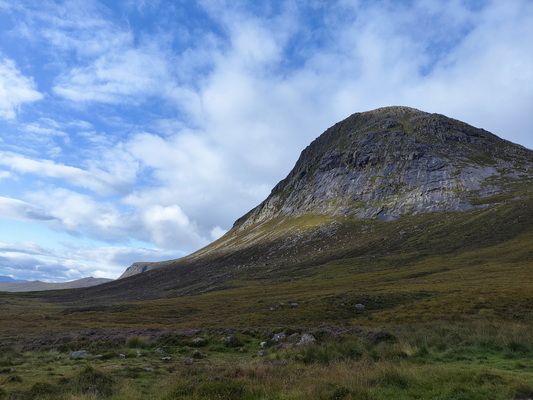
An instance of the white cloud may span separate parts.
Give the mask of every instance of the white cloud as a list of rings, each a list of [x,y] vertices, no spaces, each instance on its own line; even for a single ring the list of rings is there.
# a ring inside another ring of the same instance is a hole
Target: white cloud
[[[228,231],[218,226],[216,226],[211,230],[210,235],[212,241],[216,240],[223,236]]]
[[[58,188],[44,191],[37,191],[27,195],[35,203],[46,209],[47,214],[52,216],[60,223],[62,228],[74,235],[81,235],[114,242],[126,241],[135,236],[135,232],[140,228],[135,217],[121,211],[113,204],[109,202],[99,201],[95,198],[66,189]]]
[[[166,206],[155,205],[144,210],[142,218],[145,226],[150,234],[150,240],[161,248],[172,249],[170,248],[197,249],[209,243],[196,232],[196,229],[188,217],[181,209],[178,205]]]
[[[123,273],[128,266],[137,261],[160,261],[161,257],[176,258],[184,255],[184,253],[179,251],[156,248],[122,247],[118,246],[114,247],[110,246],[104,247],[77,247],[66,250],[62,255],[66,259],[78,264],[83,263],[84,267],[81,271],[81,276],[89,276],[116,279]],[[79,266],[72,265],[73,271],[79,271]],[[65,265],[70,266],[67,262]]]
[[[47,222],[54,221],[55,217],[39,206],[19,200],[4,197],[0,197],[0,217],[28,221],[42,221]]]
[[[166,69],[166,64],[157,50],[148,48],[142,49],[115,49],[111,52],[102,55],[89,65],[85,67],[76,67],[61,77],[54,89],[55,93],[70,100],[83,102],[88,101],[107,103],[140,103],[148,96],[161,95],[166,89],[164,83],[170,81]]]
[[[6,58],[0,58],[0,118],[7,119],[14,119],[19,109],[23,104],[33,102],[42,99],[43,95],[36,90],[33,80],[23,75],[17,68],[14,61]]]
[[[8,171],[0,171],[0,180],[3,179],[11,178],[12,176],[12,174]]]
[[[86,170],[75,167],[59,164],[49,160],[36,160],[13,153],[5,152],[0,152],[0,165],[6,166],[15,171],[26,174],[33,174],[40,177],[61,179],[72,185],[93,190],[98,193],[105,194],[111,194],[123,192],[129,188],[133,183],[135,179],[135,163],[125,154],[118,150],[113,153],[113,160],[108,159],[91,166]],[[100,169],[101,166],[105,167],[107,170]]]

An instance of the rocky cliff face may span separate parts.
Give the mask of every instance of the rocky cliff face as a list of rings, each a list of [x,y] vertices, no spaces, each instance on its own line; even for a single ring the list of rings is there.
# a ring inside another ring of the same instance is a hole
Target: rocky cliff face
[[[302,153],[294,168],[285,179],[276,185],[267,199],[236,222],[233,229],[243,229],[251,225],[279,216],[294,216],[310,213],[334,215],[352,214],[359,218],[373,218],[381,220],[393,220],[403,215],[445,211],[462,211],[484,206],[497,196],[507,193],[509,184],[531,177],[533,170],[533,152],[529,150],[501,139],[486,131],[438,114],[431,114],[407,107],[387,107],[372,111],[354,114],[330,128],[308,146]]]

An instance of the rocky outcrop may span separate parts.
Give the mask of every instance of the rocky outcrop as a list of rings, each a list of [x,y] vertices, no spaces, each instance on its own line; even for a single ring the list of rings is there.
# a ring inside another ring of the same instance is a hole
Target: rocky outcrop
[[[150,269],[152,269],[151,266],[155,263],[151,262],[135,262],[129,267],[125,270],[125,272],[117,279],[121,279],[130,276],[145,272]]]
[[[276,185],[267,199],[236,222],[233,228],[240,229],[279,216],[294,216],[310,213],[337,215],[349,214],[359,218],[372,218],[382,220],[393,220],[403,215],[445,211],[462,211],[484,206],[484,200],[506,192],[506,186],[511,182],[530,177],[533,171],[533,151],[503,140],[486,131],[438,114],[431,114],[407,107],[387,107],[368,112],[357,113],[331,127],[305,149],[293,169],[286,178]]]

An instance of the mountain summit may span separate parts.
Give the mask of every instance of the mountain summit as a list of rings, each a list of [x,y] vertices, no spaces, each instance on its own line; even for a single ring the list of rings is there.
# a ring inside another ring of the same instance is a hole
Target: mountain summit
[[[381,220],[393,220],[403,215],[443,211],[463,211],[482,206],[485,199],[505,192],[509,182],[531,176],[533,169],[533,157],[531,151],[501,139],[486,131],[438,114],[432,114],[406,107],[385,107],[372,111],[354,114],[330,128],[308,146],[302,153],[294,168],[285,179],[275,186],[268,198],[235,223],[235,227],[243,228],[279,216],[291,216],[313,213],[333,215],[353,214],[358,218],[373,218]]]

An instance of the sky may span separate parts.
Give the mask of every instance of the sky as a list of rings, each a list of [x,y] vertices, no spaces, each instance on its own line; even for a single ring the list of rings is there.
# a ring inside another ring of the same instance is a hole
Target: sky
[[[291,1],[269,0],[97,0],[36,1],[0,0],[0,275],[29,280],[64,281],[90,276],[116,278],[134,261],[156,261],[182,257],[216,239],[230,229],[234,221],[261,202],[294,165],[301,151],[330,126],[354,113],[392,105],[409,106],[458,119],[533,149],[533,0],[297,0]]]

